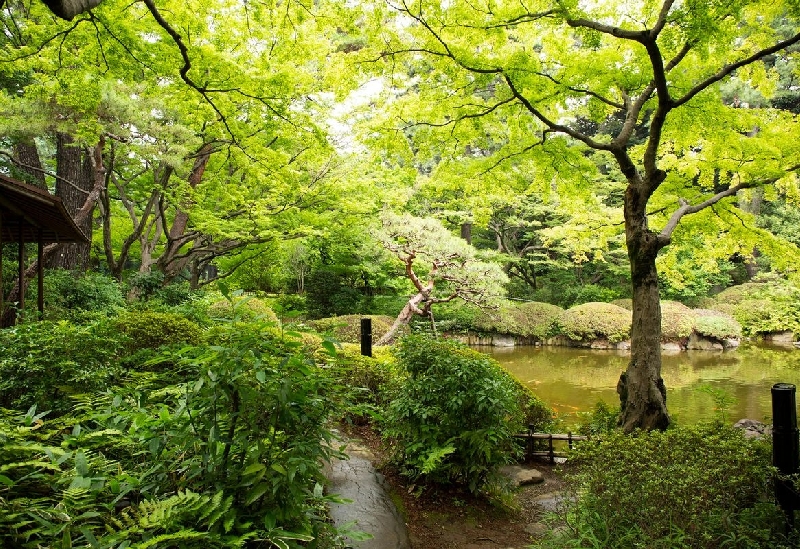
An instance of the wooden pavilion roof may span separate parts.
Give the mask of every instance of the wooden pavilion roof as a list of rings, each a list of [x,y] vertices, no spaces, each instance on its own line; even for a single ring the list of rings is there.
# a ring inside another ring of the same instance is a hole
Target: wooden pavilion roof
[[[0,232],[3,242],[18,242],[21,235],[23,242],[39,242],[40,233],[43,243],[64,242],[88,242],[87,238],[74,223],[71,217],[66,211],[60,198],[52,195],[46,190],[16,180],[0,174]]]

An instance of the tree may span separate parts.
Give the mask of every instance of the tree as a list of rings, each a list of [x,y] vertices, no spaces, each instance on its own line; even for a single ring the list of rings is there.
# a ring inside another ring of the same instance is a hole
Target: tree
[[[428,318],[434,323],[433,305],[459,299],[481,306],[487,305],[502,295],[507,278],[498,264],[486,260],[471,246],[445,229],[440,222],[431,218],[418,218],[407,214],[401,215],[386,212],[383,216],[383,229],[379,236],[385,249],[394,254],[403,264],[405,274],[413,286],[413,294],[399,314],[391,328],[376,344],[381,345],[391,342],[401,327],[408,324],[415,314]]]
[[[160,269],[165,283],[188,272],[194,282],[204,266],[223,256],[246,252],[251,246],[308,232],[308,220],[302,210],[327,210],[338,192],[339,163],[322,127],[329,106],[314,97],[331,85],[330,71],[338,73],[341,88],[346,88],[347,75],[338,69],[344,51],[337,51],[337,36],[351,25],[337,4],[316,3],[312,8],[299,2],[250,4],[233,1],[166,3],[158,5],[149,0],[128,4],[107,0],[96,11],[77,14],[71,24],[56,20],[38,4],[10,4],[0,15],[5,31],[0,58],[0,77],[28,76],[0,97],[0,134],[48,143],[61,133],[75,141],[73,152],[92,147],[100,136],[110,143],[103,152],[106,177],[99,196],[98,221],[103,229],[103,240],[97,244],[110,270],[119,278],[132,254],[140,253],[140,270]],[[45,153],[47,182],[61,181]],[[124,9],[125,17],[114,16]]]
[[[559,185],[593,184],[585,169],[619,173],[624,205],[624,227],[634,300],[631,359],[617,386],[622,405],[621,423],[625,430],[667,428],[666,388],[661,377],[659,284],[656,260],[684,217],[711,209],[725,226],[725,238],[715,242],[732,252],[745,247],[771,248],[776,266],[797,269],[798,248],[789,246],[779,253],[770,234],[756,228],[751,217],[735,208],[735,196],[744,189],[771,184],[796,187],[799,153],[796,143],[798,120],[789,112],[769,108],[745,110],[721,101],[720,85],[735,75],[757,85],[778,79],[760,64],[768,56],[787,56],[787,49],[800,42],[797,5],[788,3],[703,0],[692,2],[603,2],[588,4],[573,2],[400,2],[390,2],[386,17],[398,16],[394,25],[382,21],[380,47],[364,57],[389,61],[399,97],[392,103],[392,117],[405,123],[398,130],[415,127],[414,153],[447,154],[480,170],[517,173],[527,167],[542,184],[552,172],[562,174]],[[471,159],[466,150],[476,142],[493,154]],[[613,115],[618,121],[596,135],[596,129]]]

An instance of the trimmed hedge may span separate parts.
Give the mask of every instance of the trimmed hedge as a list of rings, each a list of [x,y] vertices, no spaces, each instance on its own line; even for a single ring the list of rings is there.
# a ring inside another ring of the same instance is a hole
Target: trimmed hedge
[[[592,302],[576,306],[562,312],[556,320],[560,333],[575,341],[589,341],[599,339],[606,339],[613,344],[629,338],[631,325],[631,312],[618,306],[608,303]]]

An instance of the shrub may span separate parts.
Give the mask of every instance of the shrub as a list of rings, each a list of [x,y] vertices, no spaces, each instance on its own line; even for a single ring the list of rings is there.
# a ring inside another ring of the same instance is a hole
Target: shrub
[[[612,432],[580,444],[569,458],[571,472],[567,478],[576,494],[567,511],[571,528],[554,535],[539,547],[605,547],[609,548],[664,547],[704,548],[711,547],[778,547],[783,520],[771,499],[770,480],[774,471],[770,465],[770,444],[760,441],[746,439],[740,430],[716,423],[665,431],[639,432],[633,435]]]
[[[694,325],[694,313],[690,308],[678,302],[672,301],[663,301],[661,304],[661,319],[662,341],[687,338],[691,335]]]
[[[83,274],[62,269],[47,270],[44,281],[45,318],[52,320],[80,320],[86,317],[86,313],[97,313],[103,316],[111,315],[125,306],[125,302],[121,287],[116,280],[109,276],[99,273],[90,271]],[[36,303],[36,299],[30,299],[27,303]],[[35,288],[35,284],[30,287]]]
[[[473,325],[474,329],[481,332],[491,332],[514,335],[522,337],[532,337],[542,341],[555,334],[556,330],[554,325],[556,318],[564,310],[555,305],[537,302],[518,303],[508,302],[495,311],[487,309],[479,312],[475,317]]]
[[[479,307],[471,304],[459,302],[457,303],[449,302],[438,305],[434,310],[437,329],[441,331],[454,333],[474,330],[481,331],[476,319],[484,314]],[[396,309],[396,313],[399,313],[403,306],[408,302],[406,298],[401,305]]]
[[[750,299],[757,296],[764,289],[764,284],[752,282],[749,282],[727,288],[715,296],[715,300],[719,303],[733,304],[737,304],[746,299]]]
[[[528,337],[532,337],[543,340],[555,335],[558,329],[554,322],[563,311],[560,307],[546,303],[538,302],[521,303],[517,307],[524,318],[522,322],[524,329],[522,335]]]
[[[150,311],[131,311],[119,315],[114,321],[115,328],[121,333],[128,337],[127,351],[132,353],[142,349],[156,349],[162,346],[180,343],[196,343],[202,339],[202,331],[196,323],[179,315],[171,313]]]
[[[594,284],[586,284],[584,285],[568,285],[564,290],[561,302],[566,305],[570,305],[574,306],[587,303],[600,302],[609,302],[620,297],[620,292],[614,289],[601,286]]]
[[[307,311],[311,318],[323,318],[351,313],[357,310],[362,297],[360,292],[348,285],[347,277],[330,266],[319,266],[313,269],[307,278],[305,283]]]
[[[340,346],[334,356],[318,350],[317,358],[328,365],[328,370],[337,382],[343,394],[345,419],[357,423],[363,423],[369,419],[379,417],[392,400],[405,376],[397,365],[397,361],[388,347],[374,348],[372,357],[362,356],[360,352],[360,346],[353,344],[345,344]]]
[[[220,300],[212,304],[209,308],[209,314],[212,318],[221,319],[231,319],[235,318],[242,321],[249,321],[257,319],[269,322],[278,323],[278,318],[274,311],[268,307],[264,301],[258,298],[250,297],[243,297],[239,295],[231,298],[231,300],[226,299]]]
[[[557,319],[558,331],[573,341],[589,341],[597,339],[606,339],[612,343],[616,343],[628,339],[631,325],[631,312],[620,307],[606,303],[593,302],[573,307],[561,313]]]
[[[276,339],[274,326],[262,323],[260,329],[240,330],[249,324],[230,323],[220,327],[220,345],[191,347],[166,358],[192,374],[176,385],[161,386],[163,379],[148,373],[127,386],[85,397],[80,404],[81,422],[72,417],[53,422],[32,411],[16,418],[0,410],[0,456],[3,511],[0,515],[0,545],[24,548],[51,547],[178,547],[185,549],[256,546],[277,547],[325,546],[319,539],[336,537],[325,517],[322,464],[333,456],[328,419],[336,413],[328,376],[294,345]]]
[[[189,283],[185,281],[175,282],[159,287],[153,294],[154,298],[168,306],[175,306],[180,305],[192,299],[194,293],[191,289]]]
[[[709,337],[721,340],[741,337],[742,332],[741,325],[731,316],[721,312],[707,309],[694,309],[693,312],[695,316],[694,331],[703,336]]]
[[[319,332],[328,335],[337,341],[343,343],[360,343],[360,324],[361,318],[370,318],[372,327],[372,342],[374,343],[380,339],[384,334],[388,332],[394,322],[393,318],[387,316],[371,315],[345,315],[341,316],[310,321],[309,325]]]
[[[87,325],[77,325],[67,321],[55,322],[46,321],[24,324],[11,328],[0,330],[0,406],[24,411],[35,404],[40,411],[52,411],[54,415],[65,413],[72,405],[71,396],[84,392],[104,390],[122,373],[118,358],[128,340],[126,336],[117,332],[108,320],[102,319]]]
[[[632,311],[633,307],[633,302],[632,298],[621,298],[610,301],[611,304],[616,305],[625,309]]]
[[[743,333],[752,336],[774,332],[791,331],[797,334],[800,332],[800,290],[781,281],[775,281],[771,284],[755,283],[749,283],[727,289],[719,294],[715,303],[710,308],[724,312],[734,317],[741,324]]]
[[[413,479],[424,478],[429,481],[464,483],[474,492],[482,487],[496,467],[509,462],[514,452],[513,434],[521,429],[523,424],[522,411],[517,400],[517,386],[511,377],[491,358],[450,340],[437,340],[424,336],[410,335],[402,338],[395,351],[399,364],[410,376],[387,408],[384,435],[392,441],[395,461],[400,464],[402,472]]]
[[[158,270],[153,270],[146,272],[135,272],[127,280],[129,286],[135,295],[142,299],[146,300],[153,296],[162,288],[164,281],[164,274]]]

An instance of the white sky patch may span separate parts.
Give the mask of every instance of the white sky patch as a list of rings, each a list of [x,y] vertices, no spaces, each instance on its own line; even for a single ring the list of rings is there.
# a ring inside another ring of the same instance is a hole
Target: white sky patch
[[[367,105],[377,97],[384,90],[384,83],[382,79],[375,78],[368,81],[352,92],[342,101],[334,105],[331,110],[331,115],[327,120],[330,131],[333,146],[343,152],[352,152],[360,148],[352,133],[354,121],[353,117],[356,110]]]

